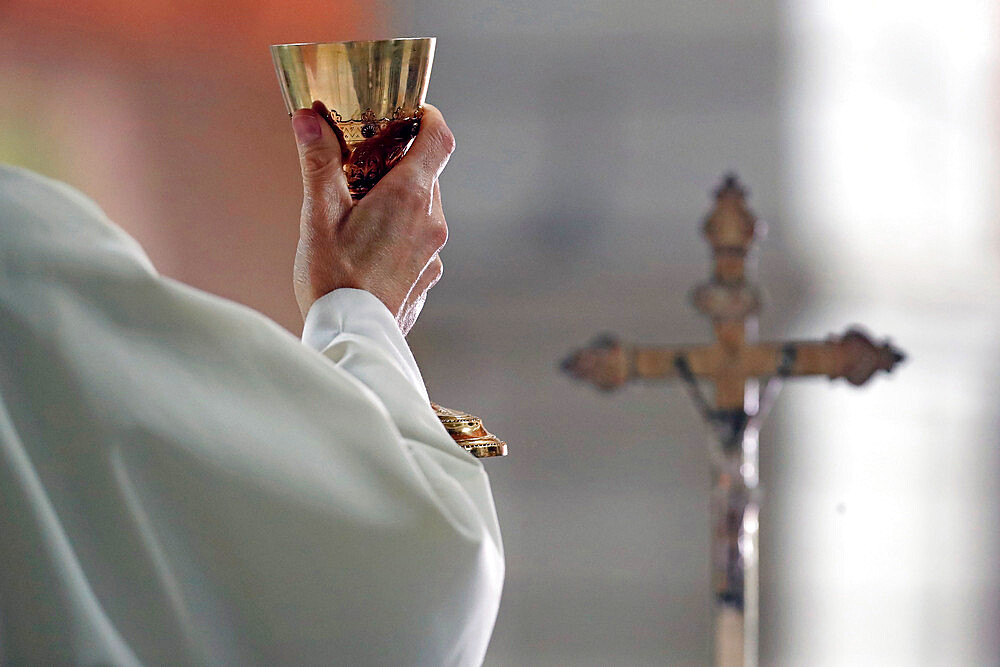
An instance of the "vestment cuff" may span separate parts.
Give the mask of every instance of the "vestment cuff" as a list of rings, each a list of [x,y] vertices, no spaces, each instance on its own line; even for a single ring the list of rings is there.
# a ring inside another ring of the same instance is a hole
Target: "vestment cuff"
[[[370,339],[383,349],[420,392],[426,396],[426,390],[417,364],[394,317],[385,305],[371,293],[363,290],[348,288],[342,288],[333,291],[316,300],[311,307],[306,318],[302,336],[302,342],[320,352],[324,351],[342,334],[352,334]]]

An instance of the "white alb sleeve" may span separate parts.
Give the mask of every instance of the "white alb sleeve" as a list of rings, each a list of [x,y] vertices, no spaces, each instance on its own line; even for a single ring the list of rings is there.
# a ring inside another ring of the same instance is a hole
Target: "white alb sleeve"
[[[474,460],[472,456],[455,444],[433,412],[419,368],[393,316],[383,303],[368,291],[344,288],[327,294],[316,301],[307,315],[302,338],[305,344],[320,352],[371,390],[388,412],[390,418],[404,437],[416,443],[433,447],[451,455]]]
[[[424,383],[414,358],[391,313],[381,301],[369,292],[359,289],[341,288],[327,294],[314,302],[306,318],[302,336],[303,343],[324,354],[339,338],[341,343],[349,339],[358,340],[367,340],[379,347],[381,354],[387,355],[392,363],[400,369],[415,388],[426,397]],[[330,353],[331,359],[338,360],[339,353]]]

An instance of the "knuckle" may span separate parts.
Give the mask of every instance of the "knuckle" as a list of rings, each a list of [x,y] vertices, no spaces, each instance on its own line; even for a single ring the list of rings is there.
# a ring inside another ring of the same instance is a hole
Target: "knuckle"
[[[439,151],[446,156],[450,156],[456,148],[456,139],[448,126],[442,121],[435,124],[431,129],[431,135],[429,138]]]
[[[428,227],[428,239],[438,249],[442,248],[447,242],[449,233],[447,225],[444,220],[435,220]]]
[[[435,162],[451,155],[456,146],[456,141],[452,132],[438,112],[433,114],[425,114],[418,136],[421,148],[417,149],[423,152]]]
[[[440,127],[438,139],[445,154],[450,156],[456,149],[457,145],[456,140],[454,135],[448,126],[442,123]]]

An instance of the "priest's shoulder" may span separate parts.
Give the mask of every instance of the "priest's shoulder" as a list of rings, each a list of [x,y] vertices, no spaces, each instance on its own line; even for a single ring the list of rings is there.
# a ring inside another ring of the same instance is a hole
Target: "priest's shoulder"
[[[9,259],[24,252],[42,252],[48,254],[59,251],[56,246],[89,247],[95,250],[99,245],[106,250],[112,248],[138,259],[147,270],[152,267],[136,241],[107,217],[103,210],[91,199],[70,185],[21,167],[0,164],[0,255]]]
[[[38,215],[43,212],[50,216],[64,208],[73,209],[76,214],[85,213],[91,216],[106,219],[106,215],[94,201],[75,188],[64,182],[43,175],[22,167],[6,164],[0,164],[0,224],[13,218],[20,217],[17,213]]]

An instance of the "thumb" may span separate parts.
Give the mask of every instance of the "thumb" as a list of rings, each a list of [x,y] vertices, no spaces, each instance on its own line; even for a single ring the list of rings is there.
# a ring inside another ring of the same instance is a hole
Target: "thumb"
[[[307,195],[319,195],[332,189],[350,200],[346,179],[343,173],[343,147],[342,140],[315,109],[300,109],[292,115],[292,126],[297,144],[304,187]]]

